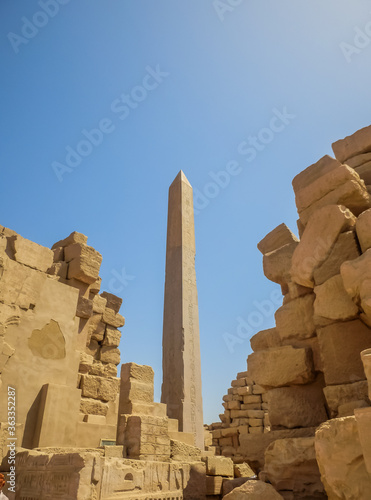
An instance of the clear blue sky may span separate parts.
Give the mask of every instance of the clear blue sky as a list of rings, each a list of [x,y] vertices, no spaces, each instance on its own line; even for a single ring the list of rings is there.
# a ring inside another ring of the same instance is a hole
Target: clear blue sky
[[[72,1],[2,0],[0,7],[1,95],[1,224],[47,247],[75,230],[88,235],[90,244],[103,254],[103,289],[115,291],[124,298],[122,312],[127,320],[121,345],[122,361],[153,365],[156,375],[156,400],[160,399],[162,322],[168,185],[182,168],[197,193],[196,235],[204,410],[205,422],[215,421],[222,410],[221,399],[238,371],[244,371],[250,347],[246,331],[238,327],[242,320],[255,325],[254,332],[272,326],[275,321],[266,301],[279,287],[263,277],[261,256],[255,245],[267,232],[283,221],[296,231],[296,215],[291,180],[301,170],[331,151],[331,143],[370,123],[371,41],[371,11],[369,0],[290,1],[286,0],[183,0],[87,0]],[[240,339],[233,349],[228,349],[224,334]],[[225,188],[209,184],[219,171]],[[269,313],[258,316],[263,302]],[[234,172],[227,186],[226,171]],[[104,131],[89,135],[98,126]],[[365,28],[369,35],[360,34]]]

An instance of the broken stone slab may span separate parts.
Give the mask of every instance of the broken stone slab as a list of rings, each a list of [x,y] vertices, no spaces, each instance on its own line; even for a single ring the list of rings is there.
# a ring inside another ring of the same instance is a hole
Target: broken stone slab
[[[371,247],[371,209],[369,209],[360,214],[356,222],[356,231],[358,239],[362,252],[364,252]]]
[[[293,178],[292,185],[295,193],[296,193],[305,188],[326,174],[341,166],[341,163],[337,160],[329,156],[330,155],[326,155],[319,160],[302,171]]]
[[[255,476],[255,473],[252,469],[247,463],[244,462],[239,464],[234,464],[234,477],[237,478],[247,478]]]
[[[93,309],[94,313],[101,314],[103,313],[107,305],[107,300],[100,295],[96,294],[93,299]]]
[[[64,247],[75,244],[76,243],[84,245],[88,244],[87,243],[87,236],[86,236],[81,233],[76,232],[72,232],[68,237],[55,243],[52,247],[52,251],[53,250],[60,247]]]
[[[338,167],[331,170],[315,180],[310,184],[300,190],[296,191],[295,196],[296,205],[299,213],[307,208],[325,196],[331,191],[339,187],[347,181],[352,180],[356,182],[360,182],[360,177],[355,170],[348,166],[339,164]]]
[[[332,191],[319,200],[315,202],[309,207],[301,211],[299,214],[301,222],[306,225],[314,212],[328,205],[341,205],[347,207],[356,217],[371,206],[371,199],[363,180],[360,179],[359,181],[349,180]]]
[[[115,313],[114,310],[110,309],[111,308],[106,307],[103,313],[103,322],[115,328],[119,328],[124,326],[125,324],[125,318],[121,315],[119,313]]]
[[[293,243],[287,244],[263,256],[263,268],[264,274],[269,280],[282,285],[286,285],[290,280],[290,275],[292,256],[299,242],[295,242]]]
[[[245,499],[254,500],[282,500],[283,498],[274,488],[273,486],[262,481],[256,480],[248,480],[241,486],[234,489],[229,493],[223,497],[223,500],[247,500]]]
[[[371,397],[371,348],[364,350],[361,353],[361,359],[363,364],[364,370],[368,383],[368,394],[370,399]]]
[[[321,425],[316,432],[315,437],[315,447],[317,460],[319,467],[322,482],[329,498],[364,499],[368,498],[371,490],[371,477],[367,472],[363,455],[363,451],[360,442],[356,418],[353,416],[340,418],[329,420]]]
[[[293,338],[303,339],[313,337],[315,334],[315,326],[313,320],[313,316],[314,312],[313,307],[315,296],[312,292],[312,294],[308,294],[293,300],[280,307],[275,314],[276,328],[281,340]]]
[[[324,393],[330,413],[330,418],[335,418],[338,414],[338,410],[340,406],[353,403],[356,401],[364,401],[366,405],[370,404],[368,396],[368,389],[367,380],[357,382],[339,385],[334,385],[328,386],[323,389]]]
[[[103,342],[103,346],[118,347],[120,343],[121,337],[121,331],[108,325],[107,325]]]
[[[50,249],[37,244],[16,234],[11,241],[15,256],[15,260],[21,264],[40,271],[46,273],[53,263],[53,253]]]
[[[234,467],[233,462],[230,458],[215,456],[213,457],[207,457],[206,462],[206,474],[208,475],[215,476],[234,477]]]
[[[293,498],[314,498],[324,493],[324,487],[321,482],[319,469],[316,459],[314,437],[305,437],[281,439],[275,441],[268,446],[265,452],[265,456],[264,475],[279,493],[287,491],[293,492]]]
[[[296,386],[275,388],[268,391],[269,417],[271,426],[276,427],[296,428],[297,427],[314,427],[327,420],[326,401],[323,392],[324,384],[320,377],[315,383],[302,386]]]
[[[248,364],[249,372],[254,380],[260,385],[264,387],[277,387],[300,384],[305,384],[310,382],[314,379],[313,362],[313,358],[311,350],[307,348],[295,348],[291,346],[285,346],[283,347],[273,348],[251,354],[248,358]]]
[[[314,212],[310,218],[303,234],[302,238],[293,254],[291,272],[292,280],[300,285],[313,288],[314,284],[313,275],[316,268],[323,263],[329,255],[334,244],[341,233],[348,230],[355,225],[356,218],[345,206],[329,205],[321,208]]]
[[[322,360],[323,361],[325,380],[327,385],[336,385],[357,382],[366,378],[361,360],[360,353],[371,345],[371,329],[358,319],[352,321],[335,323],[317,330]]]
[[[323,263],[316,268],[314,270],[313,276],[315,285],[320,285],[332,277],[340,273],[341,264],[346,261],[356,259],[360,254],[354,231],[347,231],[340,234],[337,240],[334,244],[328,256]]]
[[[353,134],[335,142],[332,146],[335,156],[341,163],[343,163],[350,158],[354,157],[361,154],[367,153],[371,151],[371,126],[368,126],[359,130]]]
[[[353,319],[357,316],[359,312],[358,308],[350,298],[344,287],[342,278],[340,274],[337,274],[322,284],[314,288],[315,297],[314,306],[315,323],[321,325],[320,318],[324,318],[335,321],[344,321]]]
[[[69,263],[68,274],[68,280],[73,278],[88,284],[93,284],[99,277],[99,272],[102,261],[102,255],[92,247],[83,244],[75,243],[64,248],[65,260]]]
[[[274,251],[288,244],[298,242],[298,239],[286,225],[287,224],[282,223],[270,232],[259,242],[257,246],[260,252],[265,255]]]
[[[114,347],[103,345],[100,350],[100,354],[99,358],[101,362],[117,365],[121,364],[120,363],[121,358],[120,355],[120,350],[116,347]]]
[[[263,330],[254,335],[250,340],[251,347],[254,352],[267,349],[273,347],[278,347],[281,345],[281,341],[280,337],[276,328],[271,328],[269,329]]]

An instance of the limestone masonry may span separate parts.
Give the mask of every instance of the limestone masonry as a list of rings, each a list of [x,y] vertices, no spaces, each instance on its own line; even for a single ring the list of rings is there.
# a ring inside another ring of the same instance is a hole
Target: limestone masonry
[[[327,155],[294,177],[293,184],[298,214],[298,239],[284,223],[271,231],[257,246],[263,256],[264,275],[282,288],[283,302],[275,314],[275,327],[256,333],[251,339],[252,353],[223,398],[224,411],[218,422],[202,427],[202,407],[197,295],[194,267],[195,249],[191,185],[180,171],[169,191],[169,206],[163,342],[163,386],[161,403],[154,402],[153,369],[133,363],[120,364],[119,346],[124,319],[120,313],[122,299],[100,290],[99,271],[103,256],[87,244],[87,237],[76,232],[47,249],[26,239],[6,227],[0,227],[0,471],[5,477],[4,493],[11,500],[207,500],[279,499],[292,500],[370,500],[371,494],[371,125],[333,144],[335,159]],[[5,403],[15,391],[16,409],[15,425]]]

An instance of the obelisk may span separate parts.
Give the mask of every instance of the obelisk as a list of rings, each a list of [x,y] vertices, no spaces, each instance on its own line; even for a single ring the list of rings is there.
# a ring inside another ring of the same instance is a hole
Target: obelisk
[[[181,170],[169,188],[167,239],[163,330],[163,378],[161,402],[167,404],[168,417],[178,419],[180,431],[195,434],[195,445],[204,450],[204,440],[200,349],[198,303],[195,267],[195,244],[193,198],[193,189],[184,174]]]

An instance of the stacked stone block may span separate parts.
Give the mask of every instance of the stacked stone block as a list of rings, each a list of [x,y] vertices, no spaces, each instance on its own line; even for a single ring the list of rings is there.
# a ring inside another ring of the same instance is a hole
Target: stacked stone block
[[[210,424],[209,428],[212,432],[212,444],[216,449],[217,454],[232,458],[236,463],[241,461],[241,457],[238,451],[240,444],[241,435],[249,434],[256,435],[262,434],[270,431],[270,425],[266,392],[264,388],[254,383],[247,371],[238,373],[236,379],[231,382],[231,388],[228,389],[228,394],[223,396],[224,413],[220,415],[221,423]]]

